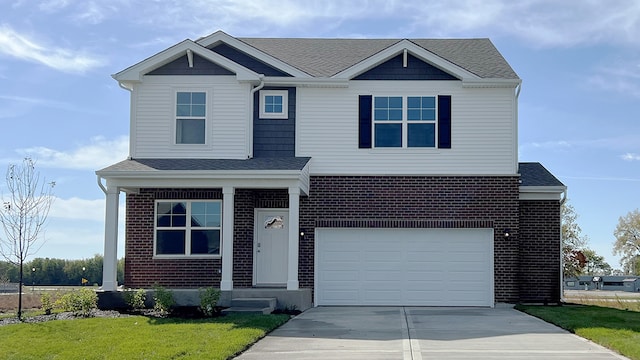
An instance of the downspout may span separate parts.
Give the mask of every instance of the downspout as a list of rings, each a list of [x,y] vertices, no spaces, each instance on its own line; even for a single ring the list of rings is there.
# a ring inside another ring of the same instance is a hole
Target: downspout
[[[563,272],[564,268],[563,245],[564,241],[562,231],[562,214],[560,220],[560,286],[561,284],[560,291],[561,291],[560,298],[561,303],[565,303],[564,292],[564,276]],[[562,196],[560,202],[561,209],[567,199],[567,190],[566,186],[562,193]]]
[[[250,91],[250,112],[249,117],[248,136],[248,140],[247,142],[248,146],[248,150],[247,159],[253,158],[253,134],[254,100],[254,94],[265,86],[264,78],[264,74],[259,74],[259,79],[260,81],[259,85],[254,88]]]
[[[515,130],[514,138],[516,153],[516,165],[515,163],[516,173],[518,170],[519,165],[518,160],[518,139],[519,133],[518,135],[519,119],[519,106],[518,108],[519,97],[521,90],[522,82],[520,82],[516,88],[514,109],[515,117],[514,132]]]
[[[107,193],[107,190],[105,186],[102,183],[103,178],[99,175],[97,175],[97,182],[100,188],[106,196]]]

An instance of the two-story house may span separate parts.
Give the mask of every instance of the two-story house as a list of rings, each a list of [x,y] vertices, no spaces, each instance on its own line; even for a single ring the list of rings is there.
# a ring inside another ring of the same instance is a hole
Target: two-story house
[[[106,218],[103,290],[116,291],[116,276],[119,193],[126,193],[125,287],[148,288],[156,284],[177,290],[219,286],[226,298],[274,295],[283,304],[305,308],[312,305],[384,305],[493,306],[495,302],[559,301],[561,276],[560,207],[567,188],[539,163],[518,163],[518,98],[521,80],[488,39],[350,39],[236,38],[220,31],[195,41],[185,40],[112,76],[131,94],[130,158],[96,172],[106,196]]]

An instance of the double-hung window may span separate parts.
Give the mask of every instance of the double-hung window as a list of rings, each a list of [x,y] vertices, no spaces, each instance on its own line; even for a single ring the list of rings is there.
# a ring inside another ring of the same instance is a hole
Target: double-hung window
[[[157,200],[156,204],[155,219],[155,255],[160,256],[213,256],[220,255],[221,231],[221,200],[192,200],[172,201]]]
[[[177,92],[176,101],[176,144],[205,144],[206,124],[206,92]]]
[[[432,96],[376,96],[373,101],[374,147],[435,147],[436,141],[436,98]]]

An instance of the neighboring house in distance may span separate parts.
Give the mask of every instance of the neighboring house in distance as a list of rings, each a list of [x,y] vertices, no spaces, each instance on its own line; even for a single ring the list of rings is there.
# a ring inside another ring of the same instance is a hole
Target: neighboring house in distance
[[[493,306],[495,302],[560,301],[560,208],[567,188],[539,163],[518,163],[518,97],[521,80],[488,39],[340,39],[236,38],[220,31],[195,41],[185,40],[112,76],[131,93],[130,158],[96,172],[106,196],[105,252],[103,290],[116,291],[117,238],[119,193],[126,192],[125,287],[148,288],[156,284],[178,290],[209,286],[220,287],[226,298],[273,295],[283,304],[294,304],[302,309],[312,305],[374,305]]]

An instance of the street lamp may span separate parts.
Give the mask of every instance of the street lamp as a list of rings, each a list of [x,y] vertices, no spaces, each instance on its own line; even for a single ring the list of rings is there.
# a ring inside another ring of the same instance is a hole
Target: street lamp
[[[83,266],[82,269],[82,275],[81,282],[81,286],[84,286],[85,283],[84,278],[84,274],[86,269],[87,268]]]
[[[36,268],[34,267],[32,267],[32,292],[34,291],[35,287],[35,276]]]

